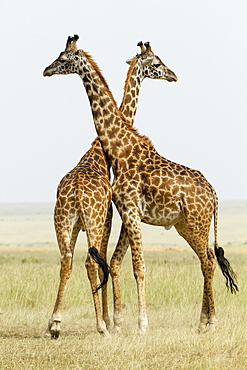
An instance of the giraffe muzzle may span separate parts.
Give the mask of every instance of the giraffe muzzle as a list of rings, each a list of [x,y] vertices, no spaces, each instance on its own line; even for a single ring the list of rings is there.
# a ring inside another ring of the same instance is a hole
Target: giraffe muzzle
[[[167,73],[167,81],[170,82],[177,82],[178,80],[177,75],[176,77],[175,73],[170,70],[168,70]]]
[[[56,73],[56,72],[55,68],[53,68],[50,66],[49,66],[44,70],[43,75],[44,77],[48,76],[49,77]]]

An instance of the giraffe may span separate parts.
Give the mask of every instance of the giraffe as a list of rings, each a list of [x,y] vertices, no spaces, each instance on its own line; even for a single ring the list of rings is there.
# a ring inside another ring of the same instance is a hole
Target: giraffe
[[[87,235],[89,251],[86,261],[86,267],[93,294],[97,329],[99,333],[107,335],[110,322],[107,304],[107,292],[105,283],[108,275],[100,275],[101,285],[96,288],[96,271],[92,259],[92,246],[96,246],[104,260],[106,259],[107,246],[111,228],[112,210],[109,206],[111,199],[111,192],[109,167],[100,142],[97,137],[93,142],[89,151],[82,157],[77,166],[64,176],[57,189],[57,199],[54,211],[54,224],[61,256],[60,284],[56,301],[52,316],[49,320],[47,332],[51,334],[51,338],[58,338],[60,330],[62,299],[66,283],[71,274],[74,250],[79,231],[86,231]],[[155,79],[164,79],[170,82],[178,80],[176,76],[152,51],[150,44],[139,42],[141,53],[126,62],[130,65],[124,87],[124,93],[120,109],[126,117],[129,125],[133,125],[134,118],[136,111],[141,82],[147,77]],[[102,318],[97,291],[102,286]],[[103,264],[104,270],[108,273],[107,266]],[[126,239],[121,237],[119,243]]]
[[[106,156],[113,170],[114,178],[112,186],[113,201],[120,215],[131,248],[133,269],[134,276],[137,284],[138,306],[138,333],[145,333],[148,325],[145,294],[145,274],[146,270],[142,247],[141,222],[167,228],[174,226],[179,234],[185,239],[197,255],[199,259],[204,280],[202,304],[199,327],[200,332],[210,329],[215,330],[216,321],[213,291],[213,278],[217,260],[226,280],[226,284],[234,294],[238,289],[235,274],[224,254],[223,248],[219,246],[217,238],[218,203],[217,195],[213,187],[199,171],[173,162],[159,155],[150,140],[145,136],[140,135],[137,130],[127,124],[124,116],[119,110],[102,74],[92,57],[86,52],[77,49],[76,44],[79,37],[76,35],[68,38],[67,47],[51,65],[45,69],[44,76],[51,76],[55,74],[78,74],[82,80],[88,96],[91,107],[95,128]],[[212,218],[214,218],[214,250],[209,245],[209,231]],[[68,45],[74,45],[71,49],[67,51]]]
[[[88,243],[88,252],[85,264],[93,295],[93,299],[96,317],[96,324],[98,332],[104,335],[108,334],[107,327],[109,324],[109,317],[107,307],[107,295],[105,283],[108,277],[108,272],[107,264],[103,265],[104,273],[99,269],[101,285],[97,287],[97,267],[94,261],[95,257],[93,251],[100,251],[100,255],[105,259],[108,241],[111,229],[112,209],[111,205],[112,195],[112,191],[110,181],[110,169],[104,154],[100,141],[96,138],[91,145],[91,147],[80,160],[76,167],[63,177],[59,184],[57,191],[57,198],[54,211],[54,223],[58,245],[60,250],[61,256],[60,282],[56,300],[52,315],[48,323],[48,328],[46,332],[51,334],[51,338],[58,339],[60,331],[62,300],[66,283],[71,274],[75,244],[80,230],[85,231]],[[102,316],[99,298],[97,290],[102,286],[103,306],[103,318]]]

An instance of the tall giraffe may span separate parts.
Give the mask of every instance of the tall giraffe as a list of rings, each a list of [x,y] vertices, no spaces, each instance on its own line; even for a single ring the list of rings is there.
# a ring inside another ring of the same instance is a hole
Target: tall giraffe
[[[77,73],[81,77],[90,102],[95,128],[104,151],[114,173],[113,192],[113,200],[122,219],[124,229],[127,234],[131,249],[134,275],[137,283],[138,301],[138,319],[139,333],[145,332],[148,325],[146,310],[145,287],[145,264],[143,255],[141,229],[140,223],[142,222],[167,228],[174,226],[178,232],[189,244],[199,258],[204,279],[204,286],[199,328],[201,332],[208,328],[215,329],[216,321],[212,283],[217,260],[226,279],[226,285],[230,287],[232,293],[238,290],[234,273],[228,261],[224,256],[224,250],[218,245],[217,236],[218,200],[214,189],[200,172],[170,161],[159,155],[150,141],[147,137],[139,135],[135,129],[126,124],[126,119],[119,110],[101,72],[91,56],[87,53],[75,47],[69,50],[65,49],[53,63],[45,69],[44,75],[63,74]],[[214,250],[209,247],[209,232],[211,221],[214,215]],[[68,37],[67,45],[75,45],[79,36]]]
[[[54,213],[54,223],[59,247],[61,254],[61,261],[60,284],[56,301],[52,316],[49,321],[48,328],[52,338],[58,338],[60,331],[62,299],[67,279],[71,276],[74,249],[79,231],[82,230],[87,232],[89,252],[92,246],[96,246],[102,257],[106,259],[107,246],[111,228],[112,210],[109,206],[111,198],[111,188],[109,180],[109,167],[100,142],[97,137],[92,144],[91,148],[81,159],[75,168],[65,175],[58,186],[56,203]],[[130,64],[124,88],[124,93],[120,109],[126,116],[129,125],[133,125],[134,118],[136,111],[141,82],[146,78],[164,79],[170,82],[178,79],[152,51],[149,43],[140,43],[141,53],[126,62]],[[96,317],[97,328],[99,333],[106,334],[110,322],[108,313],[106,285],[102,285],[107,277],[101,275],[103,314],[102,318],[96,284],[96,273],[94,264],[89,253],[86,259],[86,266],[93,294]],[[67,51],[74,47],[74,44],[69,44]],[[119,242],[121,246],[121,240],[126,240],[122,235]]]

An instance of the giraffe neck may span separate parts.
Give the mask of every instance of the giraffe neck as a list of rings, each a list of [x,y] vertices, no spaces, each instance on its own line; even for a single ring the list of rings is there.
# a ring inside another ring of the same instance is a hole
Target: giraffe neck
[[[127,123],[132,127],[134,120],[137,108],[138,101],[141,84],[145,76],[143,76],[139,59],[136,57],[133,58],[127,74],[127,76],[124,87],[124,92],[122,101],[119,109],[123,114],[126,119]]]
[[[129,129],[124,117],[117,107],[116,103],[110,90],[100,70],[89,54],[83,52],[80,59],[77,72],[82,80],[88,96],[91,107],[95,128],[107,158],[114,169],[114,165],[122,146],[127,144],[124,142],[124,138]],[[128,134],[132,134],[131,130]]]

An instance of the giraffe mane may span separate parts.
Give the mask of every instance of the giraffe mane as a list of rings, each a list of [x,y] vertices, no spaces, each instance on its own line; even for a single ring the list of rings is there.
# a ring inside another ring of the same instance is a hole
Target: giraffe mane
[[[138,136],[141,140],[141,141],[154,149],[155,149],[152,142],[147,136],[143,135],[140,134],[137,129],[131,126],[129,126],[129,124],[125,122],[126,125],[128,126],[129,130],[136,134],[136,136]]]
[[[108,84],[105,79],[100,69],[97,64],[94,60],[92,56],[87,52],[83,52],[86,57],[97,73],[101,81],[108,91],[109,93],[109,95],[112,101],[118,110],[118,108],[116,102],[110,89]]]

